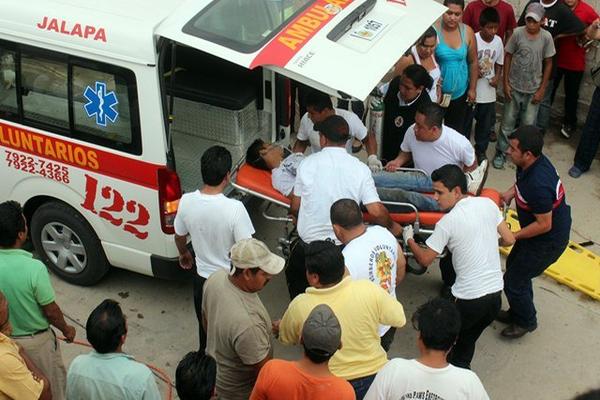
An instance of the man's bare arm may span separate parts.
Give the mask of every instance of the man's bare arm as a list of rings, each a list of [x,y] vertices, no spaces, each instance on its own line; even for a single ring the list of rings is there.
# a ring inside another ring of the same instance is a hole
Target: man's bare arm
[[[307,140],[296,140],[296,142],[294,144],[292,151],[295,153],[304,153],[309,144],[309,141]]]
[[[62,311],[55,301],[42,307],[42,311],[45,316],[51,325],[55,326],[58,329],[65,335],[67,342],[71,342],[75,339],[76,331],[73,326],[67,324],[64,318]]]

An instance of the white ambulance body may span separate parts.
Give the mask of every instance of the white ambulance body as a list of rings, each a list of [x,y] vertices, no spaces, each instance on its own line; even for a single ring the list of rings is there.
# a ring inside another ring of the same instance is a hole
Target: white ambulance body
[[[88,286],[100,280],[110,266],[164,278],[180,274],[172,224],[181,192],[195,190],[201,185],[200,155],[215,143],[228,147],[237,162],[255,137],[275,141],[287,137],[290,78],[335,95],[364,99],[396,60],[445,9],[432,0],[194,0],[190,1],[136,0],[90,2],[78,0],[0,0],[0,176],[0,201],[11,199],[23,204],[35,248],[44,261],[64,280]]]

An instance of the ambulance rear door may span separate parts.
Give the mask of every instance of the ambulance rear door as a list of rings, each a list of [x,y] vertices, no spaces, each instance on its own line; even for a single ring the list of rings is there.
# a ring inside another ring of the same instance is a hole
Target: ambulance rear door
[[[183,4],[168,18],[157,27],[156,34],[251,69],[262,66],[338,97],[352,96],[363,101],[384,75],[403,54],[444,11],[445,7],[432,0],[193,0]]]

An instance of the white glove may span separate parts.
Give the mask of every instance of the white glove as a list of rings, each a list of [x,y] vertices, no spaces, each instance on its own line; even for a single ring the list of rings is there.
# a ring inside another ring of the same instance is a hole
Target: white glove
[[[368,156],[367,163],[368,166],[372,172],[378,172],[382,170],[383,168],[382,162],[378,159],[377,155],[373,154]]]
[[[410,239],[414,239],[414,231],[412,225],[408,225],[403,227],[402,235],[404,243],[407,245],[408,245],[408,240]]]

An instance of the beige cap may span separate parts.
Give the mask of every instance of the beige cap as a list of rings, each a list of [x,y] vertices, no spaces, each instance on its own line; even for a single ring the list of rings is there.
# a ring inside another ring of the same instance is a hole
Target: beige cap
[[[253,238],[248,239],[243,239],[235,243],[232,247],[230,251],[231,262],[234,267],[241,269],[259,268],[265,272],[274,275],[279,273],[283,270],[285,262],[283,258],[272,253],[269,249],[263,242]]]

